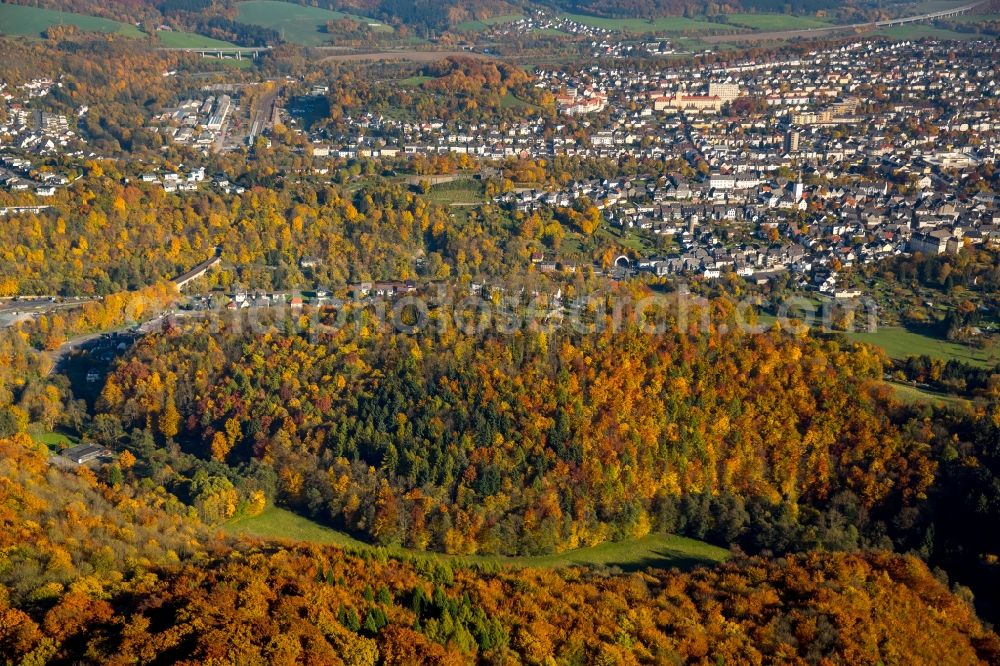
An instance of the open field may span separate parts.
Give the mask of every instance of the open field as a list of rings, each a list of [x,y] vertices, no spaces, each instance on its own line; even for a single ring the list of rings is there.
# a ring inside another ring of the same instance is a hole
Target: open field
[[[130,37],[143,37],[144,35],[139,29],[132,25],[98,17],[26,6],[5,4],[0,4],[0,34],[41,37],[43,32],[53,25],[73,25],[84,31],[114,33]]]
[[[948,407],[959,407],[964,404],[970,404],[968,401],[959,396],[946,394],[891,381],[886,383],[892,387],[898,400],[903,403],[910,404],[921,404],[925,403]]]
[[[460,205],[479,204],[485,203],[484,187],[481,181],[473,180],[466,177],[449,182],[433,186],[427,196],[436,203],[444,205],[451,205],[456,204]]]
[[[872,333],[864,332],[854,332],[845,334],[850,340],[874,344],[883,348],[889,356],[895,359],[903,359],[913,356],[925,355],[944,360],[955,359],[980,367],[991,367],[1000,362],[1000,351],[995,346],[984,349],[979,349],[939,339],[926,334],[895,327],[885,327]]]
[[[156,35],[159,41],[164,47],[171,48],[199,48],[208,47],[229,48],[236,47],[236,45],[228,42],[204,36],[199,34],[179,31],[158,31]]]
[[[605,18],[586,15],[564,13],[563,17],[583,24],[599,28],[637,33],[675,33],[723,31],[732,31],[733,27],[722,24],[675,16],[652,19],[632,18]]]
[[[512,23],[524,17],[522,14],[505,14],[484,19],[463,21],[455,25],[453,29],[456,32],[466,33],[471,32],[478,32],[486,29],[492,26],[508,23]]]
[[[249,69],[253,67],[255,61],[251,58],[245,58],[238,60],[234,58],[224,58],[219,61],[225,66],[240,69]]]
[[[416,75],[397,81],[398,85],[403,86],[417,87],[422,85],[428,81],[433,80],[433,77],[422,75]]]
[[[992,367],[1000,362],[1000,349],[995,345],[981,349],[941,339],[932,335],[899,327],[882,327],[873,332],[856,331],[843,333],[849,340],[868,343],[881,347],[892,359],[903,360],[910,357],[926,355],[930,357],[945,360],[955,359],[979,367]],[[758,313],[758,325],[772,326],[778,319],[773,315],[766,313]]]
[[[625,248],[631,250],[639,256],[645,256],[655,251],[654,246],[641,234],[631,230],[624,230],[616,226],[602,225],[595,234],[605,242],[609,240],[614,243],[620,244]]]
[[[856,28],[849,26],[830,25],[823,27],[794,30],[747,32],[743,32],[727,34],[707,35],[700,37],[701,41],[712,44],[728,42],[752,42],[785,41],[798,38],[807,38],[820,37],[841,32],[855,32]]]
[[[829,22],[810,17],[768,13],[756,14],[749,14],[743,13],[726,15],[727,23],[738,26],[764,31],[799,30],[832,26]]]
[[[307,46],[319,46],[329,42],[329,38],[324,29],[326,22],[347,18],[362,23],[378,23],[372,19],[366,17],[274,0],[248,0],[237,3],[238,13],[236,21],[277,30],[285,41],[296,43]],[[391,31],[390,27],[379,23],[379,29]]]
[[[648,567],[677,567],[682,569],[721,562],[729,556],[729,551],[700,541],[672,535],[653,534],[642,538],[619,542],[612,542],[552,555],[513,557],[482,555],[454,556],[438,553],[416,551],[403,548],[385,548],[386,553],[394,556],[452,560],[460,563],[520,567],[556,567],[578,565],[617,566],[627,570],[636,570]],[[259,516],[239,519],[226,525],[223,530],[231,534],[239,534],[266,539],[301,541],[338,546],[349,549],[372,549],[376,547],[334,529],[324,526],[286,510],[270,506]]]
[[[536,28],[530,31],[532,35],[543,36],[551,36],[558,37],[571,35],[571,33],[555,28]]]
[[[869,27],[830,25],[832,26],[796,30],[757,32],[746,32],[718,35],[708,35],[700,37],[701,41],[711,44],[750,42],[779,42],[797,39],[806,39],[826,37],[838,34],[856,34],[881,35],[892,39],[911,40],[926,38],[941,40],[966,40],[984,37],[973,33],[962,33],[938,28],[922,24],[907,24],[873,30]]]
[[[500,99],[500,108],[527,108],[537,110],[543,108],[524,100],[508,92]]]
[[[421,63],[436,62],[452,56],[460,56],[485,59],[492,59],[491,56],[471,51],[437,51],[406,49],[369,52],[340,52],[322,57],[322,61],[356,62],[361,61],[408,61]]]
[[[38,442],[44,444],[52,451],[60,451],[68,447],[74,446],[79,443],[79,439],[60,432],[49,431],[49,432],[34,433],[31,437]]]

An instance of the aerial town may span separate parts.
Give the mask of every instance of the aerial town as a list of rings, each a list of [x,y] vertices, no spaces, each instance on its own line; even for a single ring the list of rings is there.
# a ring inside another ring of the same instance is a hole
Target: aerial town
[[[1000,201],[989,190],[956,194],[957,184],[984,165],[994,165],[1000,152],[1000,118],[984,106],[1000,85],[997,44],[980,44],[956,58],[953,45],[903,42],[887,44],[853,43],[779,61],[741,61],[721,68],[640,68],[590,66],[576,70],[538,70],[535,86],[552,94],[558,114],[504,124],[398,120],[367,114],[351,118],[336,137],[326,130],[306,134],[317,172],[325,173],[325,160],[367,157],[388,160],[447,153],[472,156],[485,164],[512,158],[537,160],[561,157],[663,161],[673,167],[664,174],[570,182],[563,189],[515,187],[494,197],[497,204],[521,212],[570,206],[584,200],[601,210],[608,224],[669,251],[633,257],[616,268],[616,274],[698,274],[711,280],[730,270],[755,282],[790,270],[799,286],[849,298],[858,292],[837,282],[838,269],[908,253],[953,253],[968,245],[994,247],[1000,243]],[[62,116],[30,107],[60,83],[38,79],[5,94],[11,122],[0,129],[0,172],[4,188],[48,197],[70,181],[64,173],[34,170],[32,156],[79,156],[81,141]],[[211,94],[211,86],[202,98],[183,100],[152,119],[153,127],[172,142],[210,152],[235,150],[280,121],[277,101],[264,121],[250,120],[228,93]],[[206,180],[205,167],[137,174],[143,183],[160,185],[167,193],[196,192]],[[228,193],[243,192],[220,173],[207,184]],[[873,96],[892,101],[872,111]],[[569,128],[564,116],[576,116],[584,123]],[[560,265],[559,254],[549,254],[544,265]],[[326,88],[313,89],[308,94],[322,97]]]
[[[957,54],[952,43],[852,43],[778,60],[742,60],[718,68],[597,66],[537,70],[533,86],[550,94],[557,113],[508,123],[465,123],[444,118],[418,122],[368,113],[346,118],[336,131],[298,129],[275,95],[262,111],[246,113],[226,90],[238,95],[238,85],[206,86],[202,98],[182,100],[151,119],[151,126],[171,143],[208,153],[239,151],[287,117],[309,144],[315,174],[327,174],[331,161],[371,158],[390,162],[446,154],[469,156],[484,165],[511,159],[541,160],[559,158],[653,161],[668,165],[664,173],[572,181],[561,188],[512,186],[492,197],[497,205],[522,213],[586,203],[600,210],[608,226],[641,240],[646,253],[633,253],[610,269],[616,277],[694,275],[714,280],[729,270],[755,283],[789,272],[796,286],[841,298],[857,297],[857,286],[838,281],[840,270],[901,255],[955,253],[966,246],[997,247],[1000,242],[1000,200],[990,190],[957,187],[980,168],[995,166],[1000,150],[1000,117],[987,106],[1000,84],[997,43],[970,43]],[[53,169],[36,170],[32,157],[93,155],[62,116],[31,107],[59,83],[36,79],[5,94],[10,122],[0,128],[0,182],[10,192],[31,191],[42,200],[68,184],[70,176]],[[207,185],[229,195],[245,191],[224,173],[206,176],[205,166],[142,171],[134,176],[169,193],[196,192]],[[547,272],[578,263],[549,250],[537,264]],[[330,88],[313,85],[304,99],[323,99]],[[290,91],[302,90],[303,83],[284,81]]]

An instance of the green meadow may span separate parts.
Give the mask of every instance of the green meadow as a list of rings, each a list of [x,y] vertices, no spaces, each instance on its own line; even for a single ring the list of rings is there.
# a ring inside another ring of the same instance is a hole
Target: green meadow
[[[830,27],[831,23],[811,17],[780,14],[744,14],[726,14],[727,23],[738,26],[766,32],[788,30],[800,30],[816,28]]]
[[[444,205],[456,204],[461,205],[486,203],[484,187],[481,181],[471,179],[461,178],[450,182],[434,185],[429,192],[429,198],[436,203]]]
[[[296,43],[306,46],[319,46],[329,43],[329,37],[324,30],[327,22],[347,18],[360,23],[378,23],[372,19],[366,17],[274,0],[247,0],[237,4],[238,13],[236,21],[277,30],[285,41]],[[379,23],[379,30],[391,31],[392,27]]]
[[[653,33],[668,32],[677,33],[723,31],[732,30],[731,26],[683,17],[674,16],[651,19],[631,18],[606,18],[587,15],[564,13],[562,17],[587,25],[604,29],[636,33]]]
[[[469,20],[458,23],[454,26],[453,31],[466,33],[483,31],[492,26],[515,22],[524,16],[521,14],[506,14],[478,20]]]
[[[41,37],[48,28],[55,25],[73,25],[84,31],[120,34],[129,37],[144,37],[143,33],[133,25],[98,17],[20,5],[0,4],[0,34]]]
[[[223,528],[226,533],[270,540],[298,541],[337,546],[350,550],[380,550],[393,557],[425,559],[443,559],[465,564],[520,567],[605,566],[616,566],[626,570],[639,570],[650,566],[665,568],[675,567],[685,569],[700,565],[711,565],[729,558],[729,551],[697,540],[666,534],[651,534],[641,538],[602,544],[551,555],[510,557],[486,555],[450,555],[399,548],[380,548],[281,508],[270,507],[258,516],[242,518],[229,523]]]
[[[882,348],[890,358],[904,360],[912,356],[928,356],[946,361],[954,359],[979,367],[993,367],[1000,362],[1000,350],[995,344],[980,348],[945,340],[928,333],[897,326],[877,328],[874,332],[860,331],[842,333],[851,341],[868,343]],[[758,313],[758,325],[771,326],[778,320],[774,315],[766,313]],[[794,313],[789,313],[789,323],[796,321]],[[816,303],[817,312],[820,304]]]
[[[941,407],[960,407],[971,403],[959,396],[941,393],[901,383],[889,381],[888,384],[894,391],[897,399],[901,402],[907,404],[931,404]]]
[[[220,48],[235,47],[236,45],[228,42],[204,36],[199,34],[180,31],[158,31],[156,35],[159,41],[164,47],[173,48],[210,48],[215,47]]]
[[[53,452],[58,452],[66,448],[74,446],[79,443],[78,437],[69,435],[61,432],[49,431],[32,434],[33,439],[38,442],[47,446]]]
[[[995,345],[981,349],[940,339],[927,334],[898,327],[885,327],[873,332],[854,332],[845,334],[851,340],[870,343],[883,348],[890,357],[901,360],[913,356],[927,356],[944,360],[956,359],[978,367],[991,367],[1000,362],[1000,352]]]

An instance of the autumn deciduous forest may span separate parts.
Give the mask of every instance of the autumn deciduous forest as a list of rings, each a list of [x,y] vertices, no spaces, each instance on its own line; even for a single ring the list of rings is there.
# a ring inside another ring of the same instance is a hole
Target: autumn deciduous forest
[[[0,202],[0,664],[632,665],[637,664],[1000,664],[1000,371],[995,350],[1000,280],[994,166],[975,130],[947,130],[948,154],[935,156],[925,132],[970,111],[982,126],[996,102],[958,105],[962,89],[985,90],[992,74],[940,50],[951,83],[913,79],[922,91],[957,91],[915,126],[857,116],[808,123],[793,90],[808,75],[821,102],[906,118],[929,110],[896,93],[859,100],[880,83],[778,63],[781,94],[739,96],[707,115],[653,116],[660,94],[697,92],[710,76],[759,87],[763,51],[638,42],[627,32],[536,27],[513,47],[561,39],[559,58],[501,63],[503,12],[540,25],[562,11],[591,11],[606,17],[678,15],[721,23],[720,10],[827,11],[830,21],[896,10],[817,0],[780,7],[772,0],[693,4],[685,0],[552,0],[541,15],[522,3],[378,0],[313,0],[311,6],[363,12],[373,24],[343,18],[321,28],[358,46],[450,53],[438,62],[341,59],[377,55],[282,44],[284,29],[240,24],[237,2],[228,0],[30,1],[125,20],[131,38],[55,26],[39,38],[0,37],[0,119],[2,158]],[[914,160],[977,161],[962,178],[896,165],[897,139]],[[197,38],[182,31],[274,48],[223,58],[224,46],[159,48]],[[795,301],[823,309],[830,326],[810,328],[781,314]],[[839,171],[798,161],[820,153],[863,162]],[[953,231],[917,242],[941,254],[912,251],[912,232],[954,223]],[[860,331],[857,305],[885,316],[885,331]],[[822,42],[800,42],[770,54],[798,58]],[[946,213],[944,184],[970,206]],[[848,63],[846,41],[838,45],[823,63]],[[803,148],[777,153],[802,125]],[[892,61],[893,91],[912,79]],[[580,93],[608,106],[583,114]],[[757,187],[718,186],[738,173]],[[59,130],[59,145],[25,135]]]
[[[651,336],[634,328],[588,336],[562,332],[470,336],[456,330],[407,336],[377,326],[374,321],[334,332],[295,328],[287,319],[253,333],[235,323],[215,333],[199,323],[145,338],[108,379],[96,406],[108,443],[149,458],[159,447],[168,446],[190,464],[189,477],[197,472],[218,478],[236,497],[228,514],[213,510],[201,515],[211,523],[232,514],[252,493],[383,545],[452,553],[546,554],[666,530],[759,554],[819,549],[893,548],[913,552],[982,594],[981,604],[991,606],[996,535],[968,530],[980,519],[993,519],[999,414],[995,406],[960,417],[901,405],[881,379],[887,366],[885,356],[869,345],[848,344],[836,337],[767,333],[679,332]],[[148,472],[155,484],[178,485],[176,465],[156,452]],[[733,317],[730,303],[712,305],[722,317]]]
[[[682,497],[717,494],[773,506],[823,503],[839,492],[850,492],[863,510],[893,500],[909,505],[925,495],[936,471],[921,442],[903,436],[887,415],[872,380],[881,376],[882,359],[869,348],[841,349],[837,344],[779,335],[650,336],[632,330],[599,336],[528,334],[483,339],[454,333],[433,338],[347,331],[311,343],[306,335],[269,334],[213,337],[198,329],[145,340],[107,381],[97,410],[120,418],[125,431],[156,421],[166,408],[179,411],[181,428],[168,434],[190,453],[227,462],[261,459],[278,471],[280,500],[384,543],[457,552],[545,553],[671,528]]]
[[[106,486],[86,472],[62,472],[49,467],[40,448],[23,435],[1,440],[0,549],[6,565],[0,570],[0,651],[8,663],[90,660],[111,664],[264,661],[271,663],[385,664],[534,663],[658,663],[666,661],[767,662],[811,663],[822,658],[849,663],[995,663],[1000,656],[1000,641],[914,557],[815,553],[770,560],[751,558],[689,573],[658,571],[612,576],[577,569],[505,571],[385,558],[376,551],[352,554],[333,548],[266,546],[245,542],[212,541],[203,525],[165,498]]]

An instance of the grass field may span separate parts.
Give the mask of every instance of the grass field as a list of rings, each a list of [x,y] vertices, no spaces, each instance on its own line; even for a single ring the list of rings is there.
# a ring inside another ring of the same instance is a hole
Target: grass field
[[[605,18],[586,15],[565,13],[564,18],[595,27],[611,30],[623,31],[635,33],[647,33],[660,32],[675,33],[721,31],[732,30],[732,26],[682,17],[663,17],[650,20],[638,18]]]
[[[959,396],[940,393],[908,385],[889,381],[888,383],[893,389],[898,400],[903,403],[910,404],[925,403],[948,407],[958,407],[964,404],[968,404],[968,401]]]
[[[524,100],[508,92],[500,101],[500,108],[528,108],[537,110],[542,108],[534,104]]]
[[[617,243],[641,256],[644,256],[654,252],[655,248],[642,234],[629,230],[624,230],[619,227],[602,225],[598,230],[597,235],[602,241],[606,242],[609,240],[613,243]]]
[[[924,355],[945,360],[955,359],[980,367],[990,367],[1000,362],[1000,351],[994,346],[983,349],[979,349],[933,337],[922,333],[895,327],[884,327],[872,333],[864,332],[846,333],[847,337],[852,340],[874,344],[883,348],[890,357],[898,359]]]
[[[433,80],[434,77],[420,75],[416,75],[398,81],[397,83],[402,86],[417,87],[428,81]]]
[[[554,28],[536,28],[531,31],[531,34],[535,35],[546,36],[566,36],[571,34],[571,33],[561,30]]]
[[[159,41],[164,47],[173,48],[195,48],[216,47],[220,48],[235,47],[236,45],[229,42],[215,39],[198,34],[179,31],[158,31],[156,34]]]
[[[492,17],[480,20],[470,20],[461,22],[455,25],[453,29],[456,32],[466,33],[471,32],[478,32],[486,29],[492,26],[515,22],[523,18],[523,14],[507,14]]]
[[[219,61],[225,66],[240,69],[249,69],[253,67],[255,62],[252,58],[246,58],[238,60],[234,58],[224,58]]]
[[[830,27],[830,23],[816,18],[781,14],[747,14],[732,14],[726,15],[726,19],[729,24],[764,31],[796,30],[825,27]]]
[[[38,37],[51,26],[63,24],[76,26],[82,30],[92,32],[115,33],[130,37],[144,37],[143,33],[133,25],[97,17],[27,6],[4,4],[0,4],[0,33],[5,34]]]
[[[60,451],[65,448],[73,446],[77,444],[79,440],[63,433],[50,431],[48,432],[36,433],[32,435],[33,439],[38,442],[44,444],[52,451]]]
[[[699,565],[721,562],[729,556],[729,551],[699,541],[678,536],[656,534],[628,541],[608,543],[553,555],[514,557],[481,555],[459,556],[423,552],[400,548],[385,548],[388,554],[400,557],[447,559],[467,564],[486,564],[519,567],[556,567],[576,565],[594,565],[617,566],[627,570],[637,570],[650,566],[688,568]],[[259,516],[239,519],[226,525],[223,530],[231,534],[240,534],[266,539],[300,541],[338,546],[349,549],[375,549],[372,545],[283,509],[270,507]]]
[[[307,46],[319,46],[329,42],[329,37],[324,30],[326,22],[347,18],[362,23],[377,23],[370,18],[274,0],[248,0],[237,4],[238,12],[237,21],[253,25],[261,26],[277,30],[285,41],[296,43]],[[380,30],[392,31],[391,27],[379,23]]]
[[[463,178],[446,183],[439,184],[432,187],[428,196],[434,202],[442,205],[463,204],[477,204],[485,202],[484,187],[481,181]]]
[[[869,343],[881,347],[892,359],[903,360],[912,356],[927,356],[944,360],[956,359],[978,367],[992,367],[1000,362],[1000,349],[995,345],[981,349],[941,339],[929,334],[900,327],[882,327],[873,332],[845,332],[845,336],[852,341]],[[759,325],[771,326],[778,319],[773,315],[759,312],[758,321]]]

